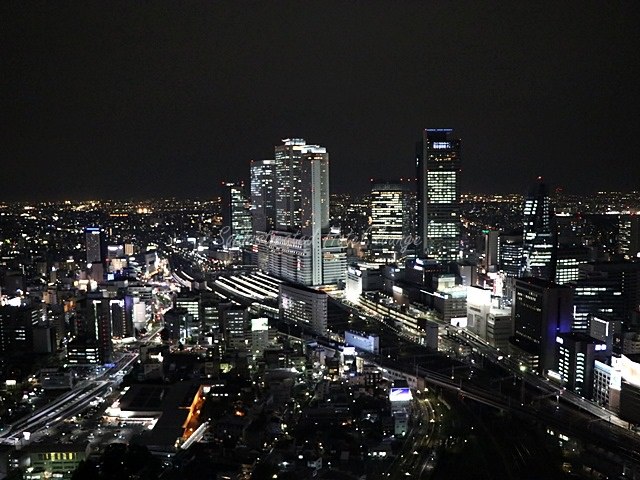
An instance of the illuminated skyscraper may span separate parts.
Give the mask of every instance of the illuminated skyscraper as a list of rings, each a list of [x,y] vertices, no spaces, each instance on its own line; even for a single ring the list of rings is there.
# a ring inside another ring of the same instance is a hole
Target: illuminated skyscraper
[[[371,214],[370,237],[371,249],[374,256],[393,257],[395,253],[401,249],[411,232],[408,187],[398,182],[380,182],[373,185],[371,193]]]
[[[276,212],[276,160],[262,160],[252,161],[250,169],[251,177],[251,212],[253,232],[268,232],[275,228]]]
[[[86,258],[87,263],[102,263],[106,257],[106,244],[103,231],[98,227],[85,227],[85,236]]]
[[[573,290],[568,286],[563,286],[537,278],[516,279],[513,303],[514,335],[510,341],[512,353],[524,364],[539,373],[543,373],[555,367],[556,337],[561,333],[570,332],[572,320]]]
[[[276,176],[276,199],[275,203],[276,211],[276,226],[277,230],[293,231],[297,230],[301,223],[301,196],[300,187],[301,165],[302,156],[306,143],[304,139],[292,138],[294,139],[283,139],[283,145],[275,146]]]
[[[460,250],[461,226],[459,208],[459,182],[461,141],[452,137],[453,129],[425,129],[422,141],[418,143],[417,153],[418,185],[418,235],[422,241],[422,251],[428,257],[444,262],[451,262],[457,260]]]
[[[89,342],[97,348],[97,358],[102,364],[111,362],[113,350],[112,337],[112,323],[110,299],[95,295],[91,298],[88,298],[83,301],[83,312],[84,314],[83,323],[80,328],[79,337],[82,337],[84,341]]]
[[[308,185],[309,179],[303,180],[303,159],[325,158],[328,166],[328,156],[326,148],[318,145],[307,145],[305,140],[300,138],[283,139],[283,145],[275,146],[275,167],[276,195],[275,199],[276,215],[276,229],[287,231],[297,231],[302,227],[303,221],[302,215],[303,203],[303,186],[305,190],[305,195],[310,195],[310,186],[318,190],[319,197],[322,202],[321,209],[322,222],[328,223],[329,216],[328,193],[328,167],[325,176],[317,175],[313,180],[318,184]],[[303,182],[307,183],[306,187]]]
[[[314,234],[327,233],[329,229],[329,156],[324,147],[310,146],[313,147],[304,153],[301,165],[300,190],[301,194],[301,231],[303,235],[310,236]]]
[[[225,206],[224,219],[225,227],[230,227],[230,233],[234,238],[233,246],[244,246],[245,240],[249,239],[252,231],[251,216],[249,202],[244,191],[244,182],[238,182],[236,183],[230,182],[224,184],[227,189],[225,197]]]
[[[258,254],[257,263],[260,268],[282,279],[306,285],[319,285],[329,283],[336,283],[346,277],[346,260],[345,247],[339,239],[328,239],[324,237],[329,231],[329,158],[326,148],[316,145],[307,145],[303,139],[284,139],[282,145],[275,147],[275,193],[276,227],[268,238],[256,238]]]
[[[7,357],[11,354],[16,353],[20,353],[33,352],[33,346],[34,328],[42,318],[42,311],[34,307],[20,307],[5,305],[7,306],[0,306],[0,354]]]
[[[619,234],[618,238],[619,248],[619,252],[627,258],[635,259],[636,258],[640,258],[640,215],[636,214],[630,215],[621,215],[619,222]]]
[[[308,152],[303,155],[301,173],[301,234],[311,240],[312,264],[312,285],[319,285],[323,283],[323,262],[322,235],[328,233],[329,227],[329,168],[328,155],[325,149],[314,148],[313,151]]]
[[[522,276],[531,276],[551,281],[555,279],[555,275],[557,256],[557,236],[555,216],[547,186],[539,178],[539,183],[531,190],[525,200],[524,207],[523,232],[523,251]]]

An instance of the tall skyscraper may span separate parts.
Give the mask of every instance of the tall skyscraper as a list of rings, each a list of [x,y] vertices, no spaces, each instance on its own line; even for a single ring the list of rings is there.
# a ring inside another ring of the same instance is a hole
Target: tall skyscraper
[[[418,143],[417,153],[418,185],[418,234],[422,241],[422,251],[428,257],[444,262],[451,262],[457,259],[460,251],[461,227],[459,208],[459,180],[461,149],[461,140],[453,138],[452,129],[424,129],[422,141]]]
[[[87,263],[102,263],[106,257],[106,242],[104,236],[104,232],[98,227],[85,227],[85,236],[86,258]]]
[[[323,283],[323,262],[322,235],[328,233],[329,229],[329,168],[328,155],[325,149],[314,149],[314,151],[305,153],[302,160],[301,177],[301,232],[303,236],[308,237],[311,241],[312,263],[312,285],[319,285]]]
[[[328,157],[326,148],[316,145],[307,145],[305,140],[300,138],[283,139],[283,145],[275,146],[275,160],[276,196],[275,204],[276,208],[276,229],[287,231],[298,231],[302,225],[302,211],[303,205],[302,191],[303,185],[302,174],[304,157],[311,158],[323,154]],[[326,193],[326,218],[328,224],[328,174],[327,172]],[[320,184],[317,188],[323,188]]]
[[[87,298],[82,301],[83,306],[82,310],[84,317],[81,325],[78,326],[78,336],[84,344],[92,343],[90,344],[96,347],[97,357],[100,363],[110,363],[112,359],[113,348],[112,343],[112,323],[110,302],[109,298],[98,296],[92,296],[92,298]]]
[[[487,272],[495,270],[499,263],[499,246],[500,234],[499,230],[490,230],[483,230],[482,247],[483,249],[482,264]]]
[[[340,239],[328,239],[324,236],[329,233],[329,158],[326,148],[316,145],[307,145],[303,139],[284,139],[282,145],[275,147],[276,217],[276,227],[267,238],[256,238],[258,267],[282,279],[305,285],[318,285],[338,282],[346,277],[346,259],[345,246]]]
[[[230,227],[230,233],[234,239],[233,246],[243,246],[246,240],[250,237],[252,231],[251,216],[249,202],[245,194],[243,182],[229,182],[224,184],[227,189],[225,196],[225,205],[224,220],[225,226]]]
[[[556,336],[571,331],[573,298],[572,289],[568,286],[563,286],[537,278],[516,279],[513,303],[514,335],[511,340],[511,352],[530,368],[544,374],[547,370],[555,368],[556,350]]]
[[[42,318],[42,310],[35,307],[17,307],[16,306],[0,306],[0,354],[7,357],[11,354],[18,353],[33,352],[34,328]]]
[[[393,260],[396,252],[400,251],[411,232],[409,200],[409,194],[407,186],[399,182],[378,182],[373,184],[370,198],[371,210],[370,239],[371,251],[374,257]]]
[[[329,156],[324,147],[313,146],[310,150],[304,153],[301,165],[300,187],[301,197],[301,231],[303,235],[309,236],[315,233],[327,233],[329,229]]]
[[[640,258],[640,215],[636,214],[632,214],[628,215],[621,215],[619,220],[618,251],[627,258],[633,259]]]
[[[275,147],[276,175],[276,226],[277,230],[293,231],[299,228],[301,221],[301,197],[300,186],[301,164],[302,156],[306,143],[304,139],[297,138],[283,139],[283,144]]]
[[[275,228],[276,224],[276,160],[262,160],[252,161],[250,168],[251,184],[250,188],[251,202],[251,212],[253,232],[268,232]]]
[[[498,254],[499,260],[499,267],[508,277],[515,278],[519,276],[521,272],[523,242],[523,238],[521,234],[501,234],[499,238],[499,250]]]
[[[524,207],[523,230],[523,248],[522,275],[535,277],[551,281],[555,279],[555,275],[557,256],[557,232],[554,211],[547,186],[539,178],[539,182],[531,189],[525,200]]]
[[[111,362],[113,353],[112,332],[112,325],[111,312],[109,300],[104,299],[97,304],[93,303],[96,309],[96,338],[100,360],[103,364]]]

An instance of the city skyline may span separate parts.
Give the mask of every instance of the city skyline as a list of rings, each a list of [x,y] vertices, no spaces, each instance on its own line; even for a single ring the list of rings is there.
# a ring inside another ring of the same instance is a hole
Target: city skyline
[[[0,479],[192,480],[206,478],[242,480],[553,479],[640,478],[640,147],[637,92],[640,3],[448,2],[409,0],[149,3],[121,2],[32,3],[11,1],[0,4],[0,65],[6,78],[0,87],[0,411]]]
[[[2,70],[8,73],[1,92],[3,118],[1,200],[153,197],[220,194],[220,180],[233,179],[253,159],[262,159],[280,139],[296,135],[326,146],[332,153],[332,182],[334,192],[366,192],[368,177],[413,176],[413,145],[422,128],[437,125],[454,127],[465,146],[461,191],[506,193],[525,191],[530,180],[541,174],[550,184],[575,193],[636,188],[640,165],[635,159],[638,150],[635,81],[638,69],[634,28],[639,12],[634,4],[572,6],[539,3],[512,5],[509,9],[479,4],[462,5],[372,2],[362,4],[288,2],[245,6],[223,3],[197,5],[192,9],[124,4],[115,16],[99,5],[48,8],[4,3]],[[279,28],[283,20],[290,28]]]

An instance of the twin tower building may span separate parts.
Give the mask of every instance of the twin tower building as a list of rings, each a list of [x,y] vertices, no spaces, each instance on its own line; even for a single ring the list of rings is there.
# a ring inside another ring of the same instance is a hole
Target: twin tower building
[[[303,138],[283,139],[283,144],[275,147],[275,159],[251,161],[251,231],[259,268],[287,281],[312,286],[337,283],[346,277],[346,244],[337,237],[330,236],[329,197],[329,155],[325,147],[307,144]]]
[[[329,199],[329,155],[325,147],[307,144],[302,138],[288,138],[275,148],[274,159],[251,161],[250,203],[243,199],[239,184],[230,184],[229,221],[234,238],[250,238],[259,268],[288,281],[311,286],[337,283],[346,277],[346,241],[339,236],[330,234]],[[461,141],[453,137],[453,129],[426,129],[418,146],[416,158],[418,172],[417,211],[418,222],[416,236],[418,240],[412,253],[445,262],[453,262],[459,257],[461,235],[459,178]]]

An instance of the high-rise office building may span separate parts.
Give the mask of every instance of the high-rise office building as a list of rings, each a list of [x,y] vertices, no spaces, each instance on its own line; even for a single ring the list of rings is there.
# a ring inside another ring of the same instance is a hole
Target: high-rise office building
[[[300,184],[301,198],[301,232],[303,236],[309,238],[311,242],[312,262],[312,285],[319,285],[323,283],[323,262],[322,235],[329,232],[329,159],[325,149],[315,148],[303,155],[301,166],[301,180]]]
[[[98,350],[98,357],[101,364],[111,363],[113,351],[111,307],[109,298],[88,298],[86,301],[85,322],[84,333],[87,339],[94,342]]]
[[[460,251],[461,227],[459,205],[459,181],[461,146],[461,140],[453,138],[452,129],[425,129],[422,140],[418,145],[417,151],[418,187],[418,234],[422,242],[422,251],[428,257],[444,262],[451,262],[457,259]]]
[[[570,331],[572,322],[572,305],[573,297],[571,288],[533,277],[516,279],[513,303],[514,335],[510,341],[512,353],[522,361],[524,365],[543,374],[550,369],[555,368],[556,337],[561,333],[566,333]]]
[[[371,208],[370,241],[370,248],[374,260],[379,258],[383,260],[389,259],[394,260],[395,254],[406,246],[405,242],[411,232],[409,200],[409,194],[407,186],[399,182],[376,182],[372,187],[370,199]]]
[[[499,260],[499,268],[509,277],[514,278],[519,277],[523,253],[523,238],[521,234],[501,234],[499,238],[499,250],[498,254]]]
[[[200,294],[196,292],[191,292],[185,289],[183,289],[175,298],[174,305],[175,309],[179,311],[183,309],[187,311],[190,326],[189,333],[193,338],[198,334],[201,338],[204,333],[201,323],[202,323],[201,314],[202,299]]]
[[[627,258],[640,258],[640,215],[637,214],[633,215],[621,215],[619,220],[618,251]]]
[[[302,177],[303,157],[316,158],[316,155],[327,155],[326,148],[316,145],[307,145],[305,140],[300,138],[283,139],[283,144],[275,147],[275,163],[276,197],[275,203],[276,211],[276,229],[287,231],[298,231],[302,225],[302,213],[303,203],[302,192],[303,184]],[[327,194],[326,209],[327,209],[326,218],[328,224],[328,173],[327,175],[326,190]]]
[[[96,335],[99,357],[102,364],[111,363],[113,355],[112,330],[112,323],[110,303],[108,299],[104,299],[96,306],[97,310]]]
[[[316,232],[320,234],[328,232],[330,223],[329,212],[329,156],[324,147],[310,146],[311,148],[304,152],[302,163],[300,183],[301,195],[301,230],[303,235],[310,236]]]
[[[102,263],[106,257],[106,242],[104,236],[104,232],[98,227],[85,227],[85,237],[86,259],[87,263]]]
[[[318,285],[338,282],[346,277],[346,255],[344,242],[324,236],[329,232],[329,159],[326,148],[316,145],[307,145],[303,139],[285,139],[283,145],[276,147],[276,229],[267,237],[256,238],[257,250],[257,263],[260,268],[279,278],[304,285]]]
[[[625,301],[620,283],[615,280],[601,276],[593,276],[588,278],[582,278],[570,283],[574,291],[574,299],[572,331],[581,332],[588,332],[589,328],[589,316],[596,314],[604,314],[617,319],[624,319],[624,311]]]
[[[324,206],[318,208],[326,209],[326,213],[321,213],[321,217],[329,224],[329,195],[328,158],[327,149],[318,145],[310,145],[302,138],[289,138],[282,140],[283,144],[275,146],[276,210],[276,226],[277,230],[297,231],[302,227],[303,221],[303,159],[311,160],[325,159],[327,171],[324,177],[320,174],[316,176],[318,182],[314,187],[318,192],[319,198],[325,198]],[[304,171],[309,172],[307,164]],[[305,195],[309,195],[308,187]],[[323,177],[327,182],[322,182]]]
[[[194,323],[192,317],[188,312],[186,308],[179,307],[175,307],[166,311],[164,315],[165,328],[167,336],[169,339],[181,342],[185,342],[192,337],[191,329]]]
[[[564,284],[578,280],[579,276],[579,266],[588,262],[590,259],[591,252],[587,247],[581,246],[559,246],[557,250],[557,256],[555,276],[555,283]]]
[[[224,226],[230,228],[229,232],[233,237],[233,246],[237,247],[244,246],[247,241],[250,237],[252,232],[252,223],[249,200],[245,194],[243,182],[229,182],[224,184],[226,188],[225,199]]]
[[[34,351],[34,330],[43,317],[42,308],[32,307],[0,306],[0,355],[7,357],[11,354],[19,354],[30,353]]]
[[[275,147],[276,174],[276,228],[280,230],[293,231],[300,227],[301,220],[301,200],[300,185],[301,163],[303,148],[307,145],[304,139],[291,138],[283,140],[283,144]]]
[[[530,276],[551,281],[555,279],[557,248],[557,235],[554,211],[547,186],[541,180],[534,186],[525,199],[523,225],[523,247],[522,272],[523,276]]]
[[[250,190],[251,200],[251,213],[253,232],[268,232],[275,228],[276,222],[276,161],[271,159],[257,160],[251,162],[250,170],[251,182]]]
[[[495,272],[499,263],[500,241],[500,232],[497,230],[490,230],[483,230],[482,246],[483,248],[482,265],[487,272]]]
[[[606,345],[584,333],[579,332],[561,333],[555,337],[557,346],[555,371],[559,374],[560,380],[567,389],[587,398],[591,398],[594,380],[594,367],[596,359],[605,360],[603,353],[606,349]]]
[[[132,318],[130,315],[126,315],[125,304],[125,299],[111,299],[110,302],[112,330],[112,336],[120,338],[131,337],[134,335],[134,331]]]
[[[579,279],[575,284],[587,287],[608,287],[600,291],[605,293],[599,293],[600,299],[593,298],[589,301],[601,312],[610,314],[617,318],[627,321],[640,314],[640,261],[613,261],[611,262],[589,262],[579,266]]]
[[[250,325],[247,310],[241,306],[233,303],[221,303],[218,307],[226,344],[229,348],[239,350],[247,350],[249,346],[250,330]]]

